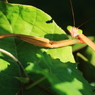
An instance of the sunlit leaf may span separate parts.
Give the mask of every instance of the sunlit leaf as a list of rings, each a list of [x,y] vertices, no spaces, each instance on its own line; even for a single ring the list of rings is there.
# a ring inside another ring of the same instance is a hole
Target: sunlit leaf
[[[35,95],[50,95],[50,93],[45,90],[46,89],[48,88],[51,92],[55,93],[58,95],[84,95],[92,95],[92,90],[90,86],[87,81],[83,78],[82,74],[77,70],[75,61],[72,54],[72,50],[71,46],[64,47],[55,49],[51,49],[42,47],[35,46],[33,45],[20,40],[12,37],[1,39],[0,40],[0,48],[2,48],[8,51],[14,55],[21,62],[30,78],[35,81],[39,79],[44,76],[46,77],[46,80],[42,81],[41,83],[44,87],[45,89],[39,89],[41,88],[36,86],[28,90],[23,90],[23,95],[31,95],[32,93]],[[68,38],[65,32],[52,20],[52,22],[51,23],[47,23],[48,20],[49,22],[52,18],[44,12],[39,9],[32,6],[21,5],[17,4],[11,4],[0,2],[0,34],[8,34],[12,33],[17,34],[23,34],[27,35],[40,37],[47,38],[51,40],[63,40],[68,39]],[[20,82],[14,77],[20,77],[22,73],[20,68],[16,62],[6,55],[0,52],[0,56],[6,68],[1,71],[0,74],[0,93],[3,95],[15,95],[19,89],[20,87]],[[0,66],[2,66],[2,61],[0,61]]]

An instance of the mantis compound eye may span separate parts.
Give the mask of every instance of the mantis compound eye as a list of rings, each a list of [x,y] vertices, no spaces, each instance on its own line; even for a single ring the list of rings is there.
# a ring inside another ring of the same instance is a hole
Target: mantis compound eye
[[[67,26],[67,29],[73,38],[79,35],[80,34],[82,34],[82,30],[72,26]]]

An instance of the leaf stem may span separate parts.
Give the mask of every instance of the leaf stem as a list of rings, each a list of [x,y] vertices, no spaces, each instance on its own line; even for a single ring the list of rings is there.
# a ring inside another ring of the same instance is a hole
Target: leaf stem
[[[9,56],[15,61],[17,62],[23,72],[25,77],[29,77],[28,76],[25,71],[21,63],[17,58],[7,51],[3,49],[0,48],[0,52],[1,52]]]
[[[84,61],[88,62],[88,59],[80,53],[77,53],[77,56],[84,60]]]
[[[36,84],[37,88],[38,87],[50,95],[58,95],[56,94],[55,93],[51,91],[47,88],[40,84]],[[32,78],[30,81],[30,83],[34,83],[35,82]],[[25,88],[27,87],[26,85]],[[43,77],[42,76],[42,78],[43,78]]]
[[[39,79],[25,88],[25,89],[29,89],[33,87],[39,83],[46,79],[46,77],[43,77]]]

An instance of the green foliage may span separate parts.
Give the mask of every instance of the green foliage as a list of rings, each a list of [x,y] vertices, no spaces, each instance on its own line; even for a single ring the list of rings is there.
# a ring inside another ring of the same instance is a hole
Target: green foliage
[[[37,79],[41,83],[36,85],[38,86],[34,86],[28,90],[23,89],[22,93],[19,94],[21,95],[31,95],[33,92],[33,95],[93,95],[92,89],[88,82],[84,79],[80,71],[76,68],[78,66],[75,62],[72,54],[72,50],[71,46],[64,47],[55,49],[51,49],[42,47],[35,46],[15,38],[11,37],[8,38],[0,39],[0,48],[2,48],[8,51],[14,55],[21,62],[24,67],[26,72],[30,78],[33,83],[38,82]],[[46,23],[46,22],[51,20],[52,18],[44,12],[32,6],[28,6],[16,4],[11,4],[0,2],[0,34],[11,34],[9,33],[21,34],[30,35],[40,37],[47,38],[51,40],[64,40],[68,38],[65,32],[59,27],[57,25],[54,21],[50,23]],[[17,63],[8,56],[2,53],[0,53],[0,67],[2,66],[2,68],[0,68],[0,93],[2,95],[15,95],[20,90],[21,84],[19,80],[14,77],[22,77],[23,73]],[[39,80],[43,77],[45,77],[45,79],[43,80]],[[32,84],[29,82],[28,86]],[[27,85],[23,86],[24,87]],[[52,94],[55,93],[57,94]]]
[[[95,80],[94,71],[95,73],[95,51],[94,51],[89,47],[85,44],[77,44],[79,45],[75,44],[77,45],[73,45],[73,51],[76,53],[74,53],[76,56],[76,57],[75,57],[77,61],[79,64],[78,68],[82,71],[85,78],[87,80],[91,83],[93,83]],[[82,55],[83,57],[84,55],[85,59],[80,56],[77,56],[77,53],[78,52],[80,52]],[[90,36],[89,39],[91,39],[94,43],[95,41],[93,40],[95,40],[94,36]]]

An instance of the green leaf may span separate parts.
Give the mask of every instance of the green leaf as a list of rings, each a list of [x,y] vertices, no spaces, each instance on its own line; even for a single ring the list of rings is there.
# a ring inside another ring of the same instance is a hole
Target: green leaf
[[[31,95],[32,92],[35,95],[42,95],[42,94],[46,95],[50,95],[50,93],[55,93],[58,95],[75,95],[73,94],[80,95],[92,95],[92,90],[90,86],[86,80],[83,77],[80,72],[76,69],[76,65],[72,54],[72,50],[71,46],[63,47],[55,49],[51,49],[42,47],[35,46],[33,45],[20,40],[12,37],[1,39],[0,40],[0,48],[7,50],[9,52],[15,56],[21,62],[25,69],[31,79],[35,81],[39,79],[43,76],[45,76],[46,78],[47,79],[41,82],[41,86],[38,85],[33,87],[29,90],[23,90],[23,94],[21,95]],[[21,5],[17,4],[11,4],[0,2],[0,34],[12,34],[10,33],[19,34],[23,34],[27,35],[40,37],[47,38],[51,40],[63,40],[68,39],[68,38],[65,32],[53,21],[51,23],[47,23],[48,20],[49,22],[52,18],[47,14],[39,9],[32,6]],[[2,66],[2,61],[5,66],[3,66],[3,69],[0,69],[0,93],[3,95],[14,95],[19,92],[17,91],[20,89],[20,85],[19,80],[15,79],[14,76],[18,77],[23,75],[20,68],[16,62],[6,55],[2,53],[0,53],[1,60],[0,61],[0,66]]]
[[[95,51],[93,51],[90,47],[87,47],[83,49],[84,52],[81,51],[82,55],[85,57],[85,59],[79,56],[81,58],[77,58],[78,59],[78,61],[80,63],[80,68],[82,71],[83,72],[84,76],[91,83],[95,80],[95,77],[93,72],[95,72]],[[84,67],[83,69],[81,67],[82,64]],[[86,60],[85,60],[86,59]]]

